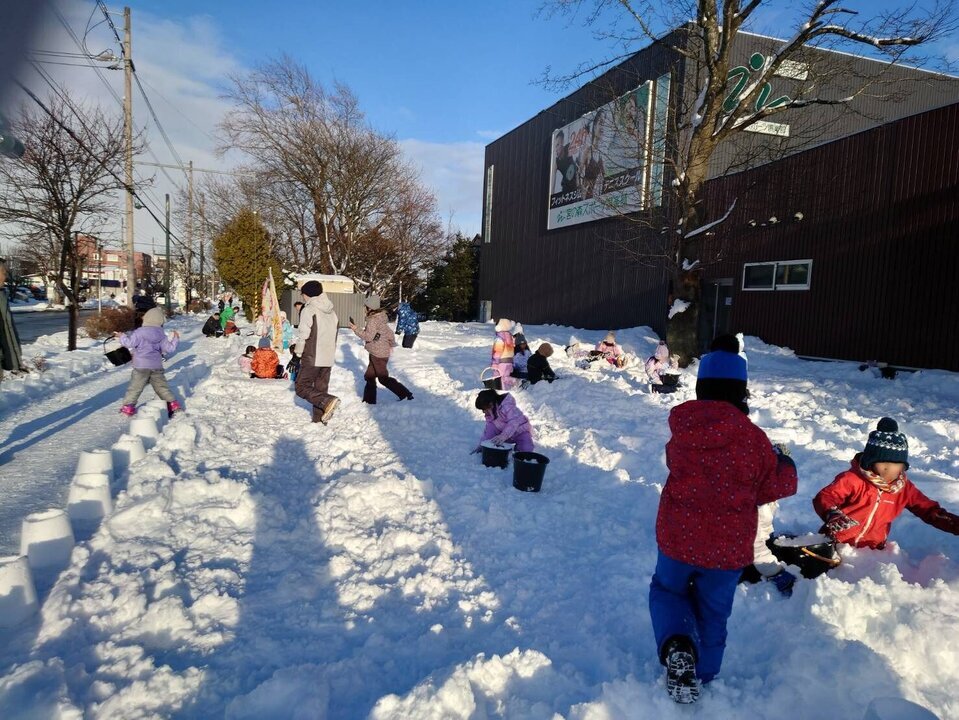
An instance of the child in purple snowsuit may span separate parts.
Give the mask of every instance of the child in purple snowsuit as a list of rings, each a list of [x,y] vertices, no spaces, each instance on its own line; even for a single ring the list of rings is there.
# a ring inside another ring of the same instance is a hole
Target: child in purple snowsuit
[[[533,452],[533,445],[529,420],[518,408],[513,397],[509,393],[500,394],[490,388],[479,392],[474,406],[484,412],[486,423],[481,441],[490,441],[497,445],[508,442],[515,444],[515,450],[523,452]],[[482,449],[478,445],[474,452],[478,452]]]
[[[166,402],[169,417],[182,408],[170,390],[163,369],[163,356],[173,353],[178,346],[179,334],[175,330],[169,340],[162,328],[165,318],[162,309],[155,307],[145,313],[141,327],[130,332],[118,334],[120,344],[129,349],[132,355],[133,372],[120,412],[130,416],[136,414],[136,403],[143,390],[148,383],[152,386],[157,396]]]

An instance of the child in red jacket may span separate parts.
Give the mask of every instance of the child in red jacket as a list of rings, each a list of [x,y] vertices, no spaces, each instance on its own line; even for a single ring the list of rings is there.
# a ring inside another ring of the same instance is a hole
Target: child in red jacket
[[[659,659],[667,667],[666,690],[676,702],[691,703],[699,698],[701,684],[711,681],[720,671],[726,640],[726,624],[732,608],[737,583],[744,568],[753,562],[758,506],[795,494],[797,485],[796,468],[789,457],[777,453],[765,434],[748,419],[746,360],[734,352],[718,350],[701,357],[696,388],[697,398],[672,409],[668,422],[673,435],[666,446],[666,462],[670,473],[662,491],[656,525],[659,555],[650,587],[649,606]]]
[[[838,475],[831,484],[821,490],[813,500],[814,509],[824,521],[822,531],[840,542],[859,547],[883,549],[892,523],[906,508],[929,525],[959,536],[959,517],[945,510],[936,502],[925,496],[906,476],[905,471],[908,467],[908,444],[905,435],[901,433],[895,420],[884,416],[879,422],[875,431],[870,433],[864,450],[852,459],[851,468]]]

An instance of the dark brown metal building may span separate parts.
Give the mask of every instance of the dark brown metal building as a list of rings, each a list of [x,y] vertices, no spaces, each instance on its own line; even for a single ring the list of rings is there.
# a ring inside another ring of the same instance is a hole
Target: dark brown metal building
[[[959,257],[958,246],[949,247],[945,232],[956,219],[959,125],[954,104],[959,98],[959,80],[899,67],[893,71],[909,91],[881,104],[864,97],[844,109],[790,111],[788,135],[742,133],[739,143],[716,154],[706,201],[714,218],[737,196],[737,208],[714,239],[725,247],[724,261],[705,270],[701,336],[704,342],[726,327],[790,347],[807,356],[883,361],[904,366],[959,369],[956,301],[949,302],[947,275]],[[661,335],[665,334],[667,278],[662,262],[653,256],[640,261],[623,251],[640,231],[627,219],[612,217],[547,230],[553,132],[642,84],[670,73],[670,114],[693,92],[696,73],[669,46],[680,41],[683,33],[676,31],[486,146],[483,245],[480,273],[481,316],[600,329],[648,325]],[[808,68],[820,62],[841,62],[862,76],[878,70],[876,61],[810,50]],[[741,33],[736,53],[745,60],[752,52],[768,52],[776,43],[772,39]],[[942,310],[925,314],[926,305],[915,288],[899,303],[893,300],[890,284],[922,289]],[[943,332],[946,314],[952,346],[947,352],[929,341]],[[782,78],[784,92],[803,82],[798,74]],[[893,341],[903,321],[909,326],[908,343]],[[910,278],[894,282],[895,269],[909,267]],[[838,98],[848,91],[839,77],[833,90]],[[771,272],[778,290],[762,290]],[[668,206],[653,211],[668,216]],[[812,259],[812,265],[788,262]]]

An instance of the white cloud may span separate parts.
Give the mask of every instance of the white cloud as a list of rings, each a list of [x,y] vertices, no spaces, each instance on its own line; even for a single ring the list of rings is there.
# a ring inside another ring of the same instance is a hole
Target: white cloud
[[[485,151],[484,145],[477,142],[437,143],[413,139],[398,141],[407,158],[419,168],[424,184],[432,190],[437,199],[439,212],[444,219],[470,237],[480,231],[481,223],[483,174]]]
[[[504,134],[506,134],[502,131],[496,130],[479,130],[475,132],[478,136],[486,140],[496,140]]]
[[[221,97],[228,74],[244,71],[242,65],[226,48],[211,19],[200,15],[171,21],[137,9],[132,14],[132,54],[137,73],[156,112],[182,162],[193,161],[196,167],[228,170],[232,162],[216,157],[216,125],[231,106]],[[68,90],[74,99],[87,103],[99,103],[107,112],[119,115],[122,111],[120,103],[108,90],[107,83],[120,99],[123,95],[123,71],[109,69],[109,63],[93,62],[101,69],[106,85],[90,67],[40,63],[58,85]],[[59,0],[56,5],[64,19],[93,56],[106,49],[120,55],[120,47],[107,24],[94,4],[83,0]],[[136,171],[138,189],[148,200],[149,205],[162,221],[164,193],[170,193],[173,204],[177,202],[177,186],[186,187],[185,173],[175,170],[166,170],[178,185],[173,185],[159,169],[138,164]],[[177,162],[158,131],[141,96],[134,83],[134,126],[139,129],[146,127],[148,142],[156,158],[146,152],[136,160],[172,164]],[[29,50],[81,53],[80,49],[52,12]],[[165,232],[145,210],[137,210],[134,222],[137,249],[151,251],[151,240],[156,238],[159,255]],[[20,79],[43,99],[53,92],[36,70],[27,64],[20,73]],[[119,240],[123,198],[118,195],[116,219],[103,228],[104,238]],[[82,59],[29,55],[32,59],[82,64]],[[122,38],[123,14],[110,14]],[[182,235],[186,232],[174,223],[174,233]],[[152,187],[142,182],[153,177]],[[193,174],[198,184],[203,174]],[[88,23],[94,28],[87,32]]]

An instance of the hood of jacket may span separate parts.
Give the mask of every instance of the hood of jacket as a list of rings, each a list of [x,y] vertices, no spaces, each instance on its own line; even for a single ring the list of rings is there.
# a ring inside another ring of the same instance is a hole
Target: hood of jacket
[[[313,308],[318,312],[326,314],[334,313],[335,309],[333,304],[325,292],[310,298],[304,305]]]

